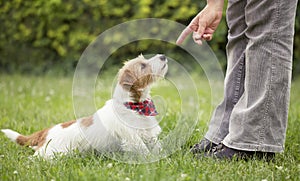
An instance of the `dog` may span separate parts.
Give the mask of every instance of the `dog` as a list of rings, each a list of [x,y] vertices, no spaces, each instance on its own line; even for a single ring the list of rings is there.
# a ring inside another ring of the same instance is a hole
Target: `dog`
[[[22,146],[28,146],[35,150],[34,155],[46,158],[52,158],[57,155],[63,155],[76,150],[80,152],[86,152],[89,150],[95,150],[102,153],[109,152],[126,152],[146,155],[159,152],[162,149],[158,139],[161,129],[155,117],[158,114],[150,95],[151,84],[166,75],[168,68],[166,55],[158,54],[149,59],[145,59],[142,54],[136,58],[129,61],[125,62],[123,67],[118,71],[118,82],[115,88],[112,98],[106,102],[104,106],[91,116],[82,118],[75,120],[58,124],[54,126],[34,133],[28,136],[22,135],[10,129],[2,129],[1,131],[11,140]]]

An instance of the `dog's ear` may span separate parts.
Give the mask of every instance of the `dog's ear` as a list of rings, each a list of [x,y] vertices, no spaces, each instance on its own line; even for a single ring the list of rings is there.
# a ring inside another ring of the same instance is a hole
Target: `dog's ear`
[[[137,57],[142,58],[144,59],[144,57],[142,53]]]
[[[121,73],[119,81],[120,84],[124,89],[129,91],[133,85],[136,80],[134,77],[134,76],[131,71],[127,70],[125,70],[125,71]]]

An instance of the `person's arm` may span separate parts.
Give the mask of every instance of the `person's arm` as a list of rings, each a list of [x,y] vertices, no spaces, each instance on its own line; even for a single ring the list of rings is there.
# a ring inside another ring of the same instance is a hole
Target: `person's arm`
[[[202,40],[204,40],[208,41],[212,39],[213,34],[217,28],[220,22],[222,17],[222,13],[224,4],[224,0],[207,0],[207,4],[203,10],[198,13],[190,23],[182,32],[178,38],[176,42],[176,44],[181,44],[187,36],[193,32],[193,38],[195,42],[196,43],[200,45],[202,44]]]

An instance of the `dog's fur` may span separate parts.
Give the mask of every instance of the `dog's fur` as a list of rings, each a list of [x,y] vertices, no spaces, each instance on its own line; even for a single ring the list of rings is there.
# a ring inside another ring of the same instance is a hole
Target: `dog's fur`
[[[139,115],[136,111],[129,109],[124,106],[124,102],[139,102],[150,98],[149,92],[151,84],[159,78],[165,75],[168,67],[166,57],[159,54],[147,60],[142,55],[125,63],[122,69],[120,69],[118,76],[118,83],[115,89],[114,94],[112,99],[108,100],[104,106],[91,116],[59,124],[35,133],[29,136],[24,136],[7,128],[2,130],[8,138],[22,146],[29,146],[35,150],[35,154],[47,158],[52,158],[56,153],[65,154],[73,150],[77,150],[84,152],[93,149],[102,152],[107,152],[128,151],[144,155],[148,154],[154,150],[159,150],[160,146],[157,140],[161,129],[157,121],[154,116]]]

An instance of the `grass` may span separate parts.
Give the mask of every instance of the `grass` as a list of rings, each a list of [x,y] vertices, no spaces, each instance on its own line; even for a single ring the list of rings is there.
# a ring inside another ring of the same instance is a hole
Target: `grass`
[[[50,161],[30,157],[34,152],[28,148],[21,147],[9,141],[4,135],[0,133],[0,180],[269,180],[300,180],[300,138],[299,134],[300,100],[300,82],[299,78],[293,81],[285,153],[277,154],[274,162],[268,163],[261,160],[241,161],[219,161],[209,158],[194,159],[192,155],[188,153],[189,146],[198,141],[205,133],[207,122],[201,120],[208,120],[212,111],[209,87],[204,79],[199,79],[197,82],[200,107],[202,111],[200,119],[191,135],[178,150],[166,158],[153,163],[141,164],[130,164],[117,161],[101,155],[89,154],[85,155],[75,154]],[[57,123],[75,119],[72,102],[72,77],[38,77],[14,75],[0,75],[0,128],[11,128],[25,134],[28,134]],[[160,93],[161,97],[167,97],[163,100],[158,97],[158,101],[164,101],[175,106],[160,107],[165,116],[161,122],[165,137],[178,125],[174,120],[178,120],[180,109],[180,102],[176,102],[180,95],[166,82],[162,81],[159,86],[154,87],[153,94]],[[103,100],[110,97],[111,85],[111,77],[107,76],[95,86],[97,94],[95,100],[97,108],[104,104]]]

